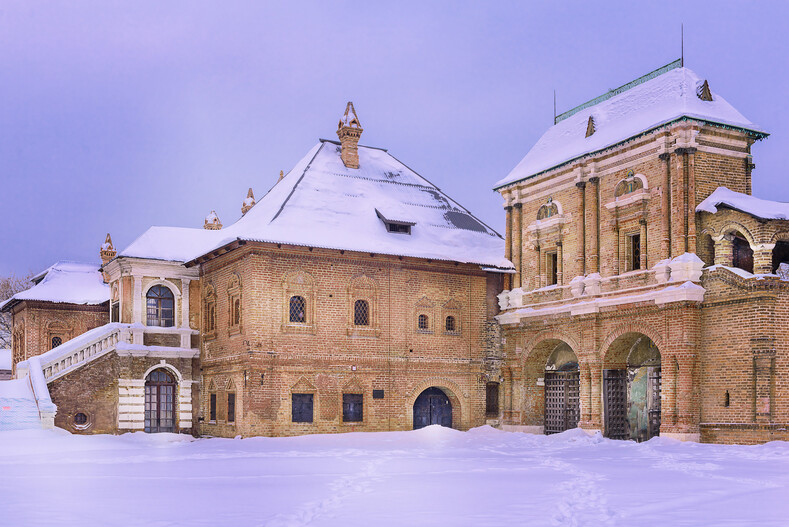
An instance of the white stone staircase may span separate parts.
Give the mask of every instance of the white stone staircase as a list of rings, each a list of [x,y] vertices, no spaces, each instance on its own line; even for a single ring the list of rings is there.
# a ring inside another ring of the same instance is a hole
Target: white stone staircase
[[[42,429],[42,421],[39,407],[33,392],[29,377],[19,379],[0,381],[0,431],[32,429]]]

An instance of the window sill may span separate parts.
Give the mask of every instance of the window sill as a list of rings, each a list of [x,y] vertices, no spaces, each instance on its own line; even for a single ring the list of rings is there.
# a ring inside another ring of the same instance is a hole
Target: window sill
[[[463,334],[459,331],[446,331],[444,334],[447,336],[460,336]]]
[[[217,338],[217,333],[215,332],[211,332],[213,333],[209,333],[203,334],[203,336],[202,337],[204,341],[208,341],[213,340]]]
[[[430,335],[434,334],[434,331],[430,330],[418,329],[416,331],[417,334],[421,334]]]
[[[306,334],[316,334],[316,328],[314,324],[285,323],[281,325],[281,331],[285,333]]]
[[[230,326],[228,330],[229,337],[230,336],[234,336],[242,333],[242,328],[241,324],[236,326]]]
[[[378,328],[367,326],[348,326],[346,332],[348,336],[376,338],[380,336],[381,330]]]

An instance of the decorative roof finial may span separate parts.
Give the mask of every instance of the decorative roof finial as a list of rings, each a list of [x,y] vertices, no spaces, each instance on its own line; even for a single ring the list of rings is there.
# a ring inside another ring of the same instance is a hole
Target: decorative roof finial
[[[105,241],[100,248],[100,257],[102,261],[102,267],[109,263],[112,259],[116,257],[117,253],[113,245],[110,234],[108,232]],[[109,276],[106,271],[103,271],[103,275],[105,283],[109,281]]]
[[[210,214],[206,216],[203,228],[207,230],[218,230],[222,229],[222,224],[218,216],[213,209]]]
[[[242,216],[246,214],[256,203],[253,192],[253,188],[249,188],[247,196],[245,200],[243,201],[241,210]]]

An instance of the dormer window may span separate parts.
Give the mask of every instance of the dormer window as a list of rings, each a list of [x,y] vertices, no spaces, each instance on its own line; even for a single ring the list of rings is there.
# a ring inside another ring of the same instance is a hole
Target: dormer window
[[[387,232],[411,235],[411,227],[415,225],[415,222],[411,222],[402,220],[395,220],[387,218],[382,212],[376,209],[376,213],[379,218],[385,225]]]

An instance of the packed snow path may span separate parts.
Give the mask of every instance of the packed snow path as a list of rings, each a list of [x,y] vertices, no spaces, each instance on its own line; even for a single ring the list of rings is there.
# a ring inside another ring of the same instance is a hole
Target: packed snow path
[[[778,442],[757,446],[727,446],[684,443],[658,438],[641,444],[590,437],[578,429],[549,437],[501,432],[484,426],[466,433],[435,426],[412,432],[359,433],[288,438],[200,439],[170,434],[107,436],[74,436],[62,431],[12,431],[0,433],[0,523],[7,525],[100,525],[104,526],[243,525],[267,526],[340,525],[563,526],[670,525],[785,526],[789,517],[789,443]]]

